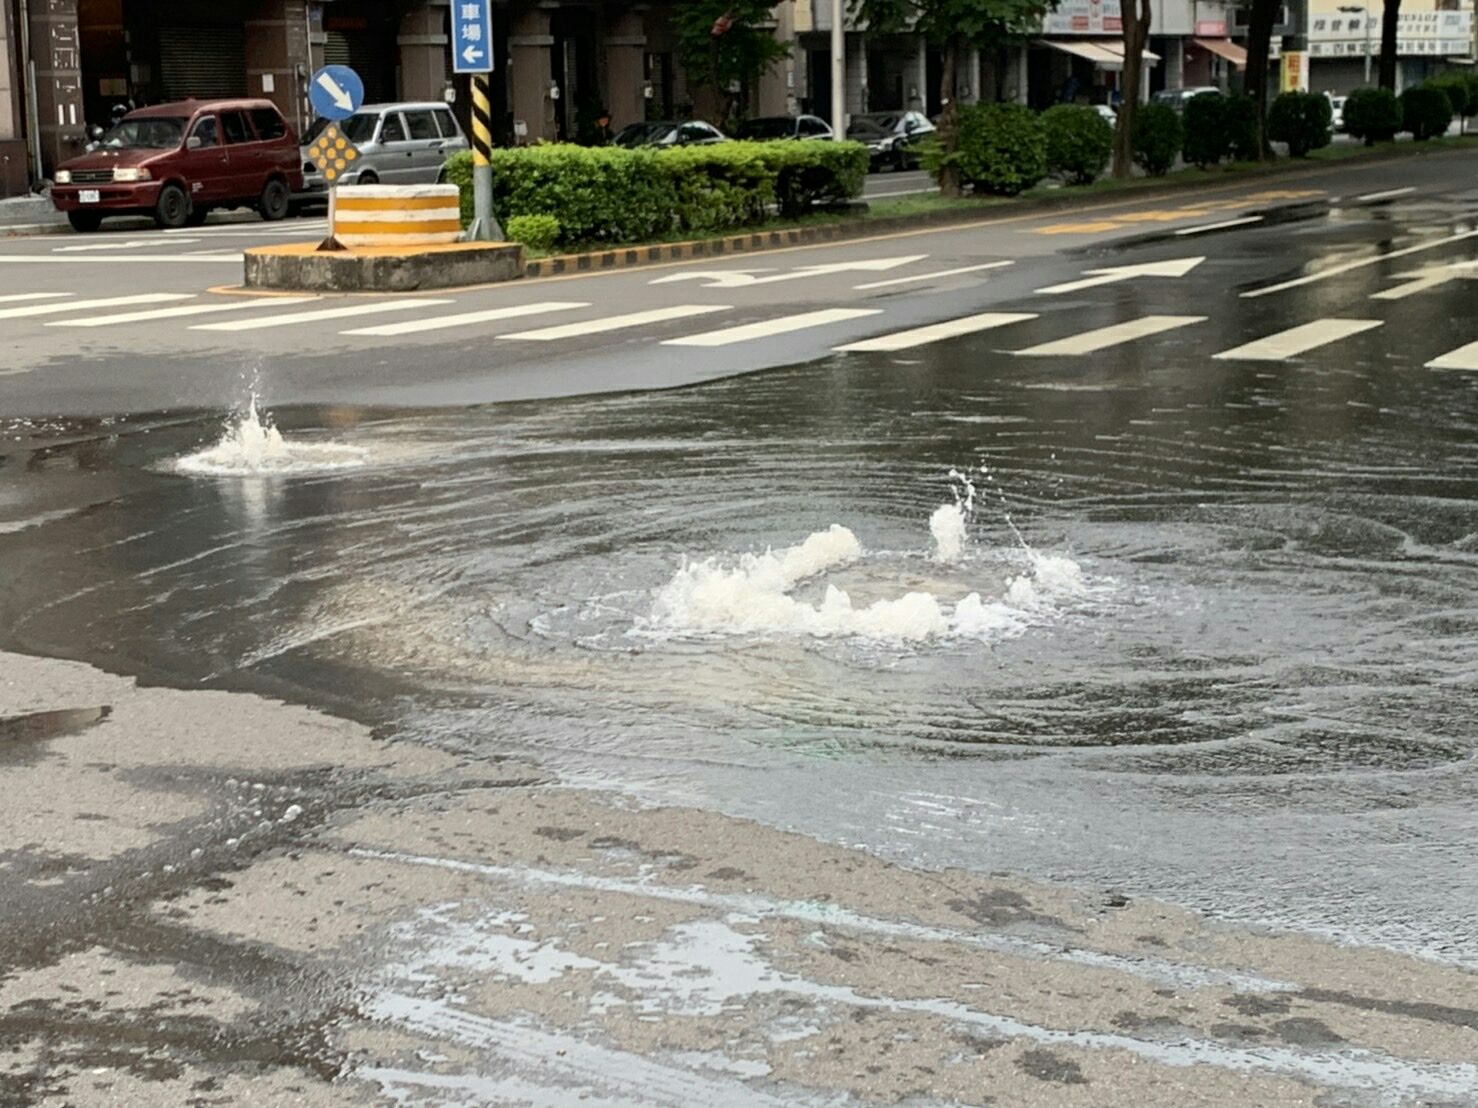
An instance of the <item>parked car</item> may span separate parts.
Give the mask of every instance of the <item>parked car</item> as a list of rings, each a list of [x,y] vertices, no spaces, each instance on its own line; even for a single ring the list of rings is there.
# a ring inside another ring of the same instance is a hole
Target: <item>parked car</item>
[[[1342,95],[1336,96],[1327,94],[1331,108],[1331,124],[1335,132],[1345,132],[1343,115],[1346,97]]]
[[[612,140],[615,145],[629,148],[642,147],[660,147],[710,144],[725,141],[725,136],[714,126],[705,122],[696,121],[663,121],[632,123],[616,134]]]
[[[740,124],[735,137],[742,140],[762,141],[792,139],[799,140],[831,140],[834,136],[830,125],[818,117],[810,115],[788,116],[755,117]]]
[[[444,162],[455,153],[468,149],[470,144],[447,104],[433,101],[363,105],[355,114],[337,124],[342,134],[359,149],[359,155],[337,180],[339,185],[436,183],[441,177]],[[327,182],[309,157],[307,148],[328,124],[319,119],[304,137],[302,155],[303,191],[307,198],[326,195]]]
[[[876,171],[886,166],[901,170],[918,167],[920,157],[917,144],[937,129],[921,112],[906,111],[865,113],[853,116],[849,124],[847,134],[848,139],[864,143],[869,149],[870,171]]]
[[[1177,89],[1168,89],[1155,93],[1151,98],[1152,103],[1168,105],[1178,112],[1182,112],[1187,102],[1194,97],[1203,93],[1219,93],[1223,90],[1216,86],[1193,86]]]
[[[105,216],[152,215],[159,227],[174,228],[202,223],[212,208],[255,207],[267,221],[280,219],[288,213],[292,194],[301,188],[298,145],[292,129],[272,102],[256,98],[210,101],[187,100],[129,111],[82,155],[62,163],[55,172],[51,200],[77,231],[96,231]]]

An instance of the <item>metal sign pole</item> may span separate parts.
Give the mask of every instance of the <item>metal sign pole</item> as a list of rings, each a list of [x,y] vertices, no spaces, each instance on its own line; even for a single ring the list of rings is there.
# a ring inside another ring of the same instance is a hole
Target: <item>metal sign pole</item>
[[[503,233],[492,212],[490,155],[491,151],[491,126],[486,74],[478,73],[471,76],[472,102],[473,195],[474,219],[466,235],[467,241],[502,241]]]

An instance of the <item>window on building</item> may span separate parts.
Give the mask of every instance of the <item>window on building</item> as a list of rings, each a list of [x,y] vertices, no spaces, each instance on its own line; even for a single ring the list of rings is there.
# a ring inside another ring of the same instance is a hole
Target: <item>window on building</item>
[[[252,109],[251,118],[258,137],[263,140],[282,138],[286,133],[286,126],[278,112],[269,108]]]
[[[432,111],[428,110],[404,111],[403,116],[409,131],[410,138],[414,140],[435,140],[440,138],[440,133],[433,115]]]
[[[253,140],[253,136],[247,120],[245,114],[239,111],[229,111],[220,113],[221,125],[227,144],[236,144],[248,142]]]

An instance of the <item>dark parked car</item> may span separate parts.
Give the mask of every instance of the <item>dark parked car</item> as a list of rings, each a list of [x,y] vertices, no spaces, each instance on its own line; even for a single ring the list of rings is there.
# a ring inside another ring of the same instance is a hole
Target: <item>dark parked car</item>
[[[267,221],[281,219],[288,213],[291,195],[303,186],[297,138],[273,102],[256,98],[213,101],[188,100],[130,111],[82,155],[64,162],[55,173],[51,199],[77,231],[95,231],[105,215],[152,215],[160,227],[172,228],[200,224],[214,207],[255,207]]]
[[[885,167],[900,169],[917,168],[920,157],[917,145],[919,141],[934,133],[936,128],[921,112],[876,112],[853,116],[848,129],[848,138],[865,144],[869,149],[871,171],[876,171]]]
[[[819,117],[808,115],[794,116],[777,116],[752,118],[741,124],[736,133],[737,139],[762,141],[788,139],[809,140],[829,140],[834,137],[832,127]]]
[[[630,124],[617,133],[612,141],[616,145],[629,148],[642,147],[657,147],[710,144],[725,141],[725,136],[715,127],[703,121],[656,121]]]

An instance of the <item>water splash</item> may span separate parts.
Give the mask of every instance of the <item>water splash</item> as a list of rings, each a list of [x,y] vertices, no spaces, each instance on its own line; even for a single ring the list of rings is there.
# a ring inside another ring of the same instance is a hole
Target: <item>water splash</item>
[[[285,439],[269,415],[259,412],[256,393],[252,392],[245,410],[237,413],[226,423],[221,437],[215,444],[180,459],[174,465],[178,472],[195,476],[303,475],[359,467],[365,463],[366,453],[359,448],[340,444],[296,442]]]
[[[932,515],[929,522],[930,531],[935,543],[934,560],[944,564],[955,564],[963,558],[968,538],[968,525],[974,514],[976,488],[968,472],[951,468],[948,474],[954,503],[941,505]]]

